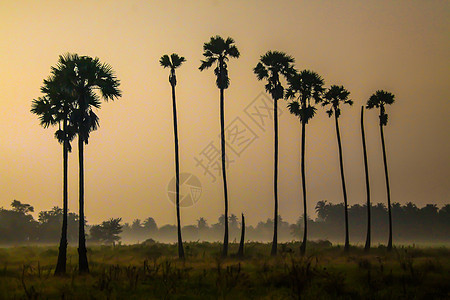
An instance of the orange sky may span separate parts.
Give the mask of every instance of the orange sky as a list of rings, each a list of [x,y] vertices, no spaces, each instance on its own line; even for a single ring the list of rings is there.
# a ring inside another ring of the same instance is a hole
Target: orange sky
[[[159,56],[176,52],[188,60],[178,71],[177,99],[178,103],[181,171],[195,174],[202,182],[203,194],[195,206],[182,209],[182,223],[190,224],[203,215],[211,223],[216,222],[223,209],[222,183],[219,177],[214,183],[196,164],[195,159],[210,142],[219,144],[219,96],[211,69],[200,73],[198,69],[203,43],[215,34],[233,37],[241,53],[241,58],[229,62],[231,85],[225,94],[227,124],[239,118],[259,137],[238,156],[234,155],[228,172],[230,211],[235,214],[245,213],[249,224],[272,217],[273,136],[271,122],[260,128],[245,113],[247,107],[264,92],[263,83],[257,81],[252,69],[267,50],[281,50],[295,57],[297,70],[309,68],[323,76],[327,85],[342,84],[350,91],[355,106],[344,110],[340,119],[349,204],[365,202],[365,192],[359,119],[360,107],[376,89],[385,89],[395,94],[397,102],[388,108],[389,122],[385,131],[393,201],[403,203],[411,201],[421,206],[427,203],[449,204],[450,155],[449,130],[450,5],[447,1],[141,1],[0,1],[0,206],[7,208],[13,199],[32,204],[38,212],[61,204],[62,160],[61,147],[53,137],[54,129],[41,129],[36,117],[29,112],[32,99],[40,96],[40,87],[61,54],[69,52],[98,57],[112,66],[121,82],[123,97],[114,103],[105,103],[99,112],[101,128],[92,135],[86,150],[86,214],[89,223],[96,223],[111,217],[122,217],[126,221],[153,216],[158,224],[175,223],[175,208],[167,198],[167,185],[174,174],[172,112],[168,71],[158,65]],[[318,114],[307,127],[307,173],[309,212],[313,213],[315,203],[320,200],[342,202],[334,122],[320,109]],[[289,114],[281,101],[280,132],[280,174],[279,189],[280,213],[284,219],[293,222],[302,214],[299,161],[300,131],[299,121]],[[366,112],[366,123],[373,202],[386,202],[377,112]],[[77,164],[76,151],[70,156],[70,210],[77,210]]]

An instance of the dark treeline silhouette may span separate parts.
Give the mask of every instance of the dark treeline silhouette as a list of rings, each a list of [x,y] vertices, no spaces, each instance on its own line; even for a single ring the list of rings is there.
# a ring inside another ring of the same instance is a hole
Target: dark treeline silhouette
[[[31,214],[34,207],[14,200],[10,209],[0,208],[0,245],[45,244],[56,244],[59,239],[63,213],[61,208],[55,207],[48,211],[40,211],[37,221]],[[400,243],[450,243],[450,203],[439,209],[435,204],[428,204],[421,208],[411,203],[403,205],[392,203],[393,222],[395,227],[394,238]],[[137,219],[130,223],[121,224],[121,218],[111,219],[96,225],[86,225],[88,234],[87,239],[88,243],[114,244],[120,241],[127,244],[149,241],[172,243],[177,242],[177,226],[169,224],[158,227],[155,221],[151,216],[142,221]],[[342,243],[342,237],[345,231],[345,217],[343,213],[344,203],[334,204],[325,201],[319,201],[316,205],[317,219],[308,219],[308,235],[311,240],[328,240],[334,243]],[[216,242],[222,240],[225,223],[224,214],[214,223],[208,224],[207,220],[202,217],[198,219],[195,225],[187,225],[182,228],[184,240],[189,241],[212,241]],[[356,204],[348,207],[349,234],[354,243],[363,246],[366,237],[367,223],[367,210],[366,205]],[[383,243],[389,227],[387,207],[383,204],[379,203],[371,207],[372,217],[372,242],[377,243]],[[272,241],[274,223],[272,218],[260,222],[255,226],[249,225],[245,226],[245,240],[267,242]],[[303,236],[304,220],[301,216],[295,224],[286,223],[280,215],[278,222],[278,236],[280,242],[292,241]],[[241,236],[241,223],[236,215],[232,214],[228,218],[230,242],[238,243]],[[75,245],[78,239],[78,216],[73,213],[68,213],[68,242]]]

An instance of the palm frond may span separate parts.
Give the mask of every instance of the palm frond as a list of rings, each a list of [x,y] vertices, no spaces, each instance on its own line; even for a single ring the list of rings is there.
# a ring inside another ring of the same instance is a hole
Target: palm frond
[[[253,70],[256,75],[258,80],[261,80],[268,77],[268,71],[266,67],[260,62],[259,62]]]
[[[161,66],[165,68],[172,68],[172,64],[168,55],[164,55],[160,58],[160,62],[159,60]]]
[[[174,53],[172,54],[171,55],[172,67],[175,68],[177,68],[183,64],[186,60],[184,57],[177,55],[179,54]]]
[[[300,115],[301,107],[299,102],[297,101],[291,101],[293,102],[289,102],[287,105],[288,108],[290,113],[296,115],[294,116],[298,116]]]
[[[209,57],[205,60],[201,60],[201,64],[199,68],[200,71],[202,71],[209,68],[216,62],[217,58],[211,57]]]

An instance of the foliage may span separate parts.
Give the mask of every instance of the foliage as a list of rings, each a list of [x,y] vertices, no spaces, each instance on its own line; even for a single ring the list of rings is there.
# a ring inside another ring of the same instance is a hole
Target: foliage
[[[266,91],[270,94],[275,101],[284,98],[284,88],[281,83],[280,78],[280,74],[286,78],[293,76],[296,72],[293,66],[294,58],[282,52],[276,51],[269,51],[261,57],[260,61],[253,70],[256,75],[258,80],[266,79],[267,83],[265,86]]]
[[[380,108],[380,112],[379,117],[380,121],[380,125],[385,126],[387,125],[388,120],[388,116],[385,110],[385,105],[389,105],[393,104],[395,100],[394,101],[395,96],[391,93],[383,90],[377,90],[369,99],[366,106],[368,109],[379,108]]]
[[[322,106],[331,106],[326,112],[330,118],[335,112],[336,117],[339,117],[341,112],[340,103],[344,104],[353,105],[353,101],[347,98],[351,93],[342,86],[333,85],[324,93],[323,99]]]
[[[234,44],[234,40],[229,37],[226,40],[219,36],[210,37],[210,41],[203,44],[203,55],[205,59],[201,61],[201,65],[199,68],[200,71],[207,69],[216,64],[216,68],[214,69],[214,73],[216,76],[216,84],[219,89],[227,89],[230,84],[230,79],[228,75],[227,63],[229,59],[228,57],[235,58],[239,58],[240,54],[238,49]]]
[[[399,243],[449,243],[450,219],[450,204],[439,208],[432,203],[420,208],[410,202],[404,205],[393,203],[392,208],[395,229],[394,236]],[[31,214],[0,208],[0,245],[11,245],[51,243],[57,242],[60,236],[61,208],[55,207],[48,211],[39,212],[37,221]],[[334,204],[327,201],[319,201],[316,205],[317,220],[308,219],[308,225],[310,229],[310,238],[314,240],[326,239],[339,243],[344,232],[344,207],[342,203]],[[158,226],[152,217],[147,217],[144,222],[136,218],[132,224],[126,223],[122,225],[122,231],[119,235],[123,243],[135,243],[144,241],[151,238],[157,241],[171,243],[176,242],[176,226],[170,225]],[[223,230],[224,221],[223,214],[216,222],[209,225],[207,220],[201,216],[196,225],[184,226],[182,230],[187,241],[207,240],[212,241],[220,241]],[[356,244],[365,240],[367,206],[356,204],[349,207],[350,236]],[[372,216],[373,236],[374,242],[385,242],[387,230],[387,209],[384,204],[378,203],[371,206]],[[273,233],[273,218],[258,222],[255,226],[246,224],[246,240],[255,241],[271,241]],[[301,237],[303,220],[301,216],[295,224],[288,223],[279,215],[279,236],[282,243]],[[78,214],[68,212],[68,243],[75,243],[78,238]],[[232,214],[229,218],[230,226],[230,240],[240,240],[240,223]],[[92,236],[96,229],[90,229],[90,242],[93,242]],[[104,222],[90,227],[102,226]]]
[[[304,70],[299,73],[294,74],[288,78],[289,87],[286,92],[285,98],[292,101],[288,104],[288,108],[291,113],[299,117],[300,121],[307,124],[311,118],[315,115],[316,109],[313,105],[321,102],[324,90],[324,81],[318,74],[313,71],[308,70]]]
[[[109,244],[116,244],[114,243],[120,240],[119,234],[122,232],[122,226],[120,223],[122,219],[120,218],[112,218],[107,221],[102,222],[102,224],[92,226],[90,230],[90,237],[91,241],[104,243]]]

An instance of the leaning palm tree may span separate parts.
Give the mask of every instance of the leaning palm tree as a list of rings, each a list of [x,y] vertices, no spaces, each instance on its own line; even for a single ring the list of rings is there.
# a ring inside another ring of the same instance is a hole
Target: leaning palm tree
[[[290,112],[300,118],[302,131],[301,154],[302,191],[303,193],[304,215],[303,217],[304,221],[303,241],[300,250],[302,255],[304,255],[306,251],[307,233],[307,202],[305,166],[305,134],[306,124],[314,117],[316,110],[313,103],[318,103],[322,101],[323,88],[324,82],[322,78],[315,72],[308,70],[304,70],[288,78],[289,87],[285,97],[292,100],[288,105]]]
[[[388,170],[385,146],[383,127],[387,125],[388,120],[388,116],[385,110],[385,106],[393,104],[395,96],[391,93],[383,90],[377,90],[369,99],[366,107],[369,109],[376,108],[380,108],[379,119],[380,133],[381,137],[385,176],[387,193],[388,208],[389,226],[389,236],[387,248],[389,251],[392,250],[392,217],[391,210],[390,191],[388,174]]]
[[[120,82],[116,77],[112,68],[107,64],[100,62],[98,58],[93,58],[86,56],[79,56],[76,54],[69,54],[60,57],[60,69],[55,71],[55,76],[62,78],[62,85],[66,91],[74,97],[75,101],[75,108],[71,115],[70,121],[75,128],[78,138],[79,172],[79,245],[78,249],[79,257],[79,273],[89,273],[89,267],[87,257],[85,230],[84,203],[84,144],[87,144],[91,133],[97,129],[99,125],[99,117],[95,114],[94,109],[99,109],[101,105],[101,98],[107,101],[116,99],[121,96],[121,91],[118,89]]]
[[[271,94],[274,105],[274,116],[273,114],[274,122],[274,201],[275,205],[274,210],[274,230],[271,254],[276,256],[277,252],[278,206],[278,110],[277,101],[284,98],[284,88],[280,80],[280,75],[286,78],[293,75],[296,72],[293,66],[294,58],[282,52],[276,51],[269,51],[261,57],[260,61],[253,70],[259,80],[267,79],[267,83],[265,86],[266,91]]]
[[[228,193],[227,189],[226,166],[225,136],[224,127],[224,90],[228,88],[230,84],[230,80],[228,74],[227,64],[229,57],[234,58],[239,58],[240,54],[237,48],[234,44],[234,40],[229,37],[226,40],[219,36],[209,38],[211,40],[203,45],[205,60],[202,60],[199,69],[201,71],[209,68],[215,64],[214,74],[216,75],[216,84],[220,91],[220,111],[221,133],[221,149],[222,171],[225,206],[225,227],[223,251],[223,256],[227,256],[228,250],[228,239],[229,235],[228,230]]]
[[[349,235],[348,212],[348,207],[346,186],[345,182],[343,160],[341,140],[338,120],[341,113],[341,109],[340,105],[343,104],[353,105],[353,100],[348,99],[350,92],[346,90],[343,86],[332,85],[327,91],[324,95],[324,102],[321,104],[324,106],[330,106],[326,112],[330,118],[334,113],[335,120],[335,124],[338,146],[339,154],[340,170],[342,187],[344,202],[345,226],[345,243],[344,250],[347,251],[349,250]]]
[[[67,243],[68,204],[68,154],[71,150],[70,141],[74,138],[75,133],[69,123],[69,118],[70,114],[73,109],[73,103],[70,95],[66,94],[58,82],[58,77],[52,76],[44,81],[44,84],[41,88],[41,92],[46,95],[32,101],[32,105],[31,112],[39,117],[40,123],[44,128],[48,128],[49,126],[58,125],[59,129],[55,133],[55,137],[59,143],[63,145],[63,218],[57,264],[55,270],[55,275],[64,275],[66,271]]]
[[[182,63],[186,61],[184,57],[181,57],[174,53],[170,55],[163,55],[160,59],[160,65],[165,68],[170,68],[169,83],[171,84],[172,92],[172,102],[173,112],[174,132],[175,154],[176,187],[176,204],[178,235],[178,250],[179,258],[182,259],[185,257],[184,252],[181,231],[180,213],[179,192],[179,162],[178,139],[177,119],[176,104],[175,87],[177,83],[175,71],[176,68],[180,67]]]
[[[367,232],[365,246],[365,251],[369,251],[371,246],[371,210],[370,191],[369,172],[368,168],[368,164],[366,144],[364,124],[364,106],[361,106],[361,130],[363,150],[364,165],[365,173],[366,188],[367,210]]]

